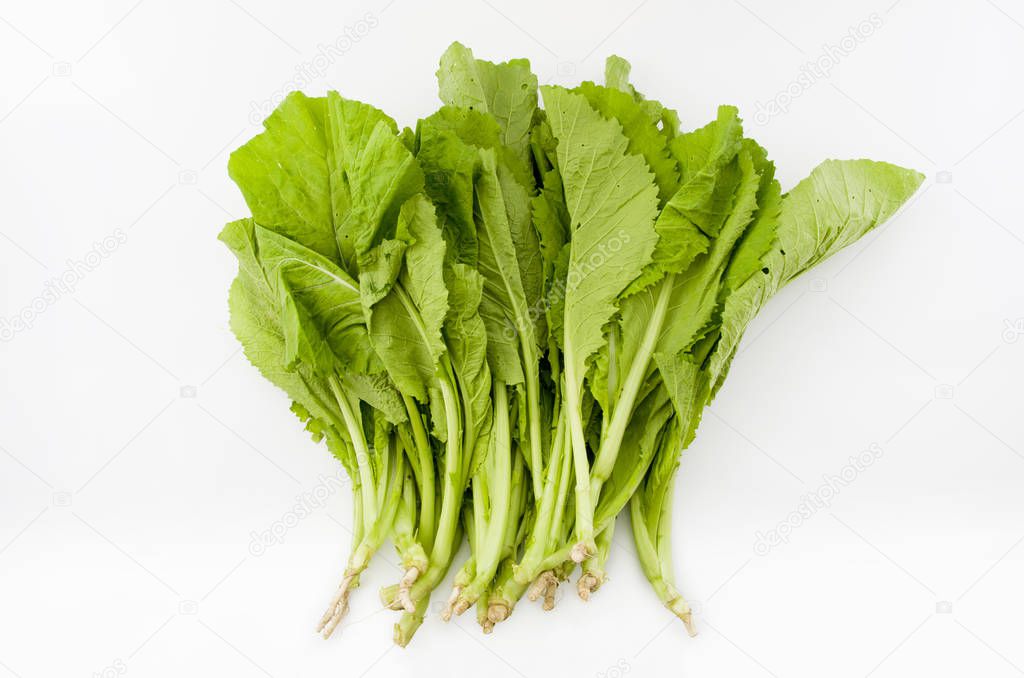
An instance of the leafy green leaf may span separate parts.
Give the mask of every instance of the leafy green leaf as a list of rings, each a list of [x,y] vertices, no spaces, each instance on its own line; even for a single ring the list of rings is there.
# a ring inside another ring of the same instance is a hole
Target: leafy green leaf
[[[241,191],[256,222],[264,225],[336,262],[341,261],[335,236],[335,218],[329,157],[331,150],[327,135],[326,98],[309,98],[299,91],[289,95],[264,122],[265,131],[232,153],[228,163],[229,174]]]
[[[529,133],[537,103],[537,77],[531,72],[529,60],[517,59],[498,64],[474,58],[471,50],[455,41],[441,57],[440,67],[437,73],[441,101],[449,105],[490,113],[501,127],[503,144],[513,150],[523,163],[529,162]]]
[[[853,242],[889,218],[917,190],[924,178],[920,173],[886,163],[866,160],[828,160],[814,169],[810,175],[783,197],[774,246],[762,261],[766,273],[753,275],[725,301],[720,342],[709,367],[714,392],[720,387],[745,329],[761,307],[777,290],[804,271]]]
[[[424,196],[416,194],[403,205],[398,221],[397,231],[409,238],[402,269],[397,282],[381,300],[366,309],[371,342],[398,388],[425,403],[428,391],[436,381],[439,359],[446,349],[441,333],[447,311],[448,294],[444,281],[445,244],[432,206]]]
[[[605,119],[590,107],[585,98],[559,87],[547,86],[542,89],[553,133],[558,140],[558,161],[572,227],[565,300],[564,345],[567,365],[571,362],[578,380],[582,381],[588,360],[603,344],[603,326],[615,315],[617,298],[649,261],[657,239],[653,226],[657,211],[657,188],[642,159],[628,153],[628,143],[617,123]]]

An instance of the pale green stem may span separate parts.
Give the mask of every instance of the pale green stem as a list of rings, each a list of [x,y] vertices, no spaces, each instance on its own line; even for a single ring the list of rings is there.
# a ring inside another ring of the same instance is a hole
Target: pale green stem
[[[493,447],[489,465],[491,470],[488,489],[490,504],[486,517],[486,526],[477,539],[477,570],[475,579],[465,594],[466,601],[472,603],[485,591],[495,573],[500,562],[502,549],[510,507],[511,493],[511,437],[506,385],[502,382],[495,380],[493,386],[494,420],[492,432]],[[477,508],[477,513],[484,513]]]
[[[611,421],[600,445],[591,469],[590,494],[595,497],[599,496],[601,488],[611,473],[635,404],[637,395],[644,381],[650,361],[658,342],[667,313],[675,276],[670,273],[660,284],[655,306],[647,325],[639,346],[631,364],[612,412]]]
[[[566,385],[565,394],[571,446],[576,480],[575,490],[576,498],[576,525],[577,545],[573,552],[574,558],[581,560],[592,554],[595,550],[593,529],[593,504],[590,485],[590,464],[588,459],[582,415],[581,398],[583,383],[582,375],[576,375],[576,366],[569,332],[565,332],[565,363]]]
[[[539,572],[537,567],[550,547],[549,533],[556,508],[564,506],[564,497],[561,492],[562,485],[569,482],[565,477],[569,473],[562,473],[563,459],[568,464],[571,460],[568,451],[568,443],[566,439],[566,426],[563,408],[557,421],[556,429],[551,441],[552,448],[548,460],[547,473],[542,496],[527,543],[526,551],[515,574],[519,584],[529,585]]]
[[[433,453],[417,405],[410,395],[403,393],[403,397],[412,429],[413,437],[419,460],[421,478],[420,497],[420,516],[418,537],[425,550],[430,551],[433,545],[435,526],[435,518],[434,511],[436,491]]]
[[[524,371],[527,406],[527,415],[529,430],[529,436],[531,468],[535,470],[532,476],[534,495],[539,498],[542,494],[542,477],[543,459],[542,448],[538,366],[535,359],[530,362],[524,362]],[[524,357],[530,354],[524,351]]]
[[[342,391],[340,384],[336,375],[330,375],[328,382],[337,402],[354,448],[362,489],[363,513],[365,519],[369,519],[376,514],[377,501],[376,488],[372,471],[369,464],[369,453],[362,427],[362,422],[355,416],[352,406],[347,397]]]

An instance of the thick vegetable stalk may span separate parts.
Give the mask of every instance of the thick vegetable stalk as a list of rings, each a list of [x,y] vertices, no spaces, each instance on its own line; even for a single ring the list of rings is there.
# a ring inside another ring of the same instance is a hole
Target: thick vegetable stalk
[[[486,598],[482,596],[478,603],[478,610],[482,609],[483,617],[478,617],[485,633],[491,633],[495,624],[507,618],[511,608],[504,602],[499,593],[503,584],[512,577],[514,567],[520,556],[530,522],[530,511],[532,503],[531,483],[526,477],[526,466],[524,458],[520,455],[513,472],[512,495],[510,519],[506,523],[502,554],[498,569],[488,589]]]
[[[519,562],[499,580],[493,595],[489,618],[496,623],[507,618],[518,601],[544,571],[558,564],[567,557],[567,553],[554,563],[550,563],[550,554],[564,545],[564,517],[572,476],[572,457],[567,434],[564,408],[558,405],[557,400],[554,409],[557,423],[550,438],[551,444],[544,471],[541,496],[534,498],[534,516],[526,535],[524,552]]]
[[[463,449],[472,449],[475,444],[475,433],[471,426],[464,426],[463,411],[453,380],[441,379],[440,386],[445,416],[446,444],[442,473],[441,507],[434,547],[430,552],[428,569],[409,587],[406,595],[409,605],[403,602],[404,612],[401,619],[395,626],[394,641],[401,646],[407,644],[421,624],[429,602],[429,595],[446,574],[454,554],[459,532],[459,521],[465,484],[462,462]],[[473,437],[465,440],[464,435]]]
[[[697,632],[692,619],[692,610],[673,584],[670,551],[669,524],[667,517],[662,515],[670,509],[671,497],[662,497],[667,504],[659,508],[648,505],[642,493],[637,493],[630,501],[630,513],[635,543],[642,569],[656,594],[666,607],[680,619],[691,636],[695,636]],[[656,521],[655,530],[656,534],[652,536],[647,518],[652,515],[657,515],[662,519]]]
[[[428,564],[427,556],[423,546],[416,540],[415,529],[417,514],[417,503],[416,484],[413,472],[409,468],[404,482],[400,502],[395,519],[391,537],[393,543],[405,569],[405,573],[399,582],[396,594],[397,600],[401,607],[407,610],[414,610],[414,605],[409,595],[409,590],[420,574],[426,571]]]
[[[359,489],[361,528],[359,532],[361,539],[354,547],[337,590],[317,626],[317,630],[325,639],[330,637],[347,612],[350,591],[359,584],[359,576],[369,564],[371,558],[389,535],[403,496],[403,488],[406,484],[405,452],[398,436],[392,433],[385,436],[386,444],[383,449],[375,449],[372,459],[362,427],[362,417],[357,415],[358,401],[354,402],[341,391],[340,383],[335,377],[330,383],[345,427],[348,440],[354,452],[359,470]]]
[[[434,454],[426,433],[421,413],[412,397],[404,394],[403,398],[409,420],[408,426],[404,424],[400,427],[412,477],[407,477],[392,539],[399,553],[405,572],[396,589],[396,600],[401,607],[408,611],[414,610],[414,604],[408,592],[420,575],[426,572],[429,562],[427,555],[432,548],[437,525],[437,517],[435,510],[436,481]]]
[[[510,421],[510,407],[507,395],[507,388],[501,381],[495,381],[493,392],[494,413],[488,454],[481,464],[472,481],[472,530],[475,537],[472,541],[472,568],[463,568],[457,577],[454,590],[441,616],[447,620],[454,614],[462,614],[488,592],[502,559],[507,556],[511,516],[515,515],[512,509],[519,506],[523,471],[522,460],[517,447],[514,451]]]
[[[582,562],[582,573],[577,582],[577,592],[580,598],[585,601],[605,583],[607,576],[605,568],[611,549],[615,525],[614,519],[599,533],[596,539],[597,552],[594,557]]]

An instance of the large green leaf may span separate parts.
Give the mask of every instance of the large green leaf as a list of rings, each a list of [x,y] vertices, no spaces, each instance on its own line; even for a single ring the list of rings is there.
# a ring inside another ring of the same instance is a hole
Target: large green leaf
[[[576,382],[568,387],[578,389],[581,385],[587,362],[604,343],[603,328],[616,312],[616,300],[648,263],[657,240],[653,224],[658,212],[657,189],[652,175],[641,158],[628,152],[628,142],[617,123],[604,118],[590,106],[585,98],[559,87],[545,86],[542,90],[553,134],[558,141],[557,155],[572,230],[564,304],[564,346],[567,369],[572,368]]]
[[[537,106],[537,77],[531,72],[529,60],[517,59],[498,64],[474,58],[470,49],[455,41],[442,56],[438,76],[440,99],[446,104],[491,114],[501,127],[503,144],[513,150],[522,163],[528,163],[530,129]]]
[[[486,453],[489,429],[492,416],[491,397],[491,374],[487,358],[489,337],[479,310],[483,298],[485,281],[483,277],[476,269],[456,262],[446,270],[446,278],[449,291],[449,312],[445,323],[444,332],[453,369],[458,376],[465,420],[474,427],[476,438],[471,449],[467,450],[463,466],[468,478]],[[440,424],[441,417],[435,417],[435,423]]]
[[[423,177],[414,159],[398,135],[397,124],[374,106],[342,98],[336,91],[323,98],[311,98],[299,93],[290,94],[264,123],[265,131],[232,153],[228,172],[241,190],[255,221],[335,261],[353,276],[358,272],[356,258],[387,237],[394,227],[398,212],[407,198],[423,189]]]
[[[428,392],[436,381],[440,358],[446,347],[441,333],[448,307],[448,295],[443,276],[445,244],[432,206],[424,196],[416,195],[403,205],[398,221],[397,235],[408,239],[404,252],[404,264],[395,283],[384,297],[366,309],[371,343],[398,388],[425,403]]]
[[[867,160],[827,160],[782,198],[774,246],[762,260],[763,274],[754,274],[726,299],[719,343],[712,356],[709,368],[714,392],[720,388],[746,327],[766,301],[779,289],[801,273],[855,241],[893,215],[917,189],[923,180],[923,174],[887,163]]]
[[[335,214],[330,162],[331,146],[327,130],[326,98],[309,98],[299,91],[289,95],[264,122],[265,131],[232,153],[228,163],[229,174],[243,194],[254,220],[337,262],[341,261],[335,234]]]
[[[275,289],[284,312],[293,319],[312,324],[335,359],[338,368],[363,373],[371,371],[376,363],[368,338],[358,284],[331,260],[263,226],[255,225],[254,232],[260,262],[268,280]],[[292,364],[297,360],[295,327],[282,320],[286,338],[285,363]]]
[[[290,368],[286,366],[284,330],[281,323],[280,304],[258,260],[253,219],[243,219],[226,224],[219,237],[239,259],[239,271],[229,290],[230,327],[242,346],[245,355],[264,377],[281,389],[309,415],[321,423],[321,427],[331,426],[337,423],[333,408],[329,406],[333,399],[328,385],[309,365],[299,364]]]
[[[655,225],[659,238],[651,263],[631,285],[620,305],[620,316],[610,331],[610,340],[599,356],[593,382],[593,393],[607,409],[615,405],[625,375],[636,359],[647,360],[647,356],[639,356],[641,345],[655,317],[655,310],[662,295],[669,294],[668,307],[654,350],[671,355],[686,350],[707,331],[717,305],[721,279],[737,242],[745,232],[756,204],[759,179],[754,161],[749,152],[738,158],[742,131],[733,109],[723,107],[717,120],[703,128],[677,138],[673,144],[683,162],[681,169],[683,180],[678,190],[662,211]]]
[[[520,256],[526,262],[532,257],[539,258],[539,252],[520,252],[513,237],[512,220],[520,217],[514,213],[517,204],[520,211],[527,209],[527,196],[520,186],[511,181],[503,182],[499,179],[499,165],[494,150],[480,150],[481,168],[476,183],[475,216],[480,247],[477,268],[484,279],[483,298],[479,309],[488,331],[488,351],[492,373],[499,379],[511,385],[522,383],[524,376],[519,353],[520,341],[531,347],[536,345],[535,328],[524,286],[524,278],[520,263]],[[529,357],[536,362],[536,355]]]
[[[612,119],[619,123],[628,141],[628,149],[630,153],[643,157],[649,169],[654,173],[659,192],[659,198],[664,204],[678,189],[679,175],[677,163],[668,150],[667,140],[661,133],[641,104],[631,94],[614,88],[597,85],[592,82],[584,82],[572,91],[583,95],[591,106],[607,119]]]
[[[679,132],[680,122],[676,111],[665,106],[659,101],[645,98],[629,81],[631,67],[628,61],[616,55],[611,55],[606,59],[605,72],[605,87],[613,88],[631,95],[644,111],[653,124],[657,125],[659,132],[664,136],[666,140],[671,141]]]

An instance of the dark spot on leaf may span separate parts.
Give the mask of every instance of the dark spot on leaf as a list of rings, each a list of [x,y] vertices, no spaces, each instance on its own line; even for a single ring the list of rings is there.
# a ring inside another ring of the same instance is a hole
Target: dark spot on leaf
[[[769,273],[769,268],[767,267],[765,267],[761,269],[762,271],[762,273],[767,274]]]

